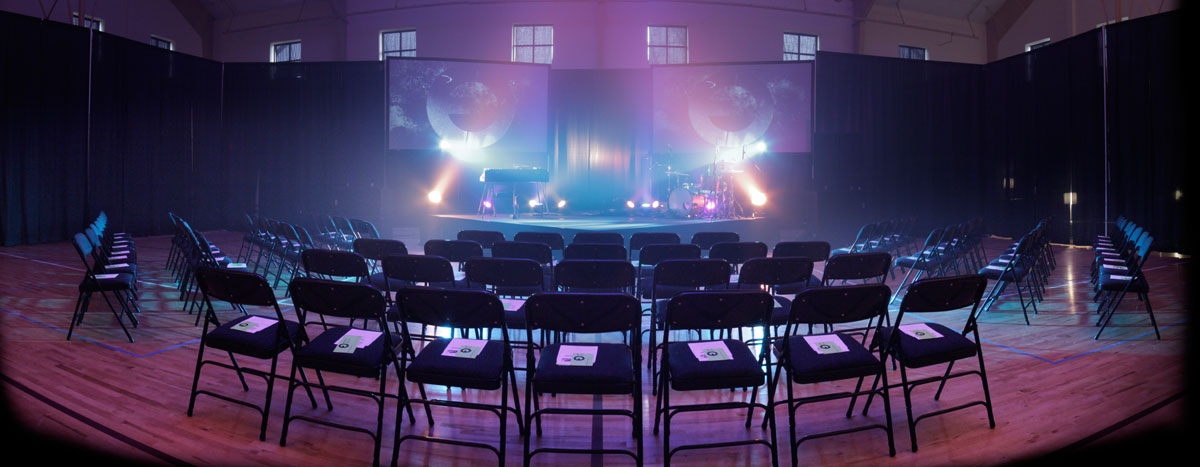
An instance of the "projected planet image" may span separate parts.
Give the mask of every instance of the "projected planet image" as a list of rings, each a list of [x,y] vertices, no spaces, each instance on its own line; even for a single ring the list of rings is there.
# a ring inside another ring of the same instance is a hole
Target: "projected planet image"
[[[688,96],[688,114],[693,128],[705,141],[714,146],[732,147],[754,143],[761,139],[772,121],[774,113],[774,100],[769,90],[765,85],[741,84],[718,84],[711,79],[695,84]]]
[[[426,103],[426,109],[430,124],[441,139],[468,143],[479,148],[490,146],[504,136],[512,123],[515,112],[512,93],[505,85],[496,83],[488,84],[480,81],[466,80],[457,80],[447,75],[441,75],[430,88]]]

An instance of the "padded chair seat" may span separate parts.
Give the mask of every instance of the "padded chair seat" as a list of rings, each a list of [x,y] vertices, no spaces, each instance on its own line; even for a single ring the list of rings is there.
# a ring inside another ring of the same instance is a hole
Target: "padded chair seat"
[[[120,267],[109,267],[113,265],[104,265],[104,273],[107,274],[115,273],[136,275],[137,271],[137,265],[132,263],[124,263],[127,265]],[[113,263],[116,264],[123,264],[121,263]]]
[[[390,290],[395,291],[410,284],[408,283],[410,282],[396,279],[387,279],[386,284],[383,272],[372,274],[368,279],[368,284],[381,291]]]
[[[977,350],[976,344],[957,332],[945,326],[935,323],[924,323],[930,328],[944,337],[920,340],[905,333],[901,333],[897,357],[900,363],[909,368],[917,368],[956,360],[974,356]],[[890,340],[893,327],[884,327],[875,337],[876,345]]]
[[[758,359],[745,343],[739,340],[725,339],[724,343],[729,348],[731,360],[700,362],[692,352],[687,342],[676,342],[668,345],[671,387],[676,390],[698,390],[752,387],[764,384],[766,376],[759,363]]]
[[[941,261],[943,257],[931,257],[927,254],[923,259],[916,255],[912,256],[907,256],[896,258],[893,265],[910,269],[915,267],[916,265],[918,269],[926,269],[936,267]]]
[[[609,343],[598,343],[594,344],[568,344],[572,345],[585,345],[597,347],[596,359],[591,367],[580,366],[558,365],[556,360],[561,344],[548,345],[540,354],[542,358],[538,361],[533,379],[534,388],[539,393],[587,394],[629,394],[633,392],[635,382],[634,369],[630,349],[623,344]]]
[[[810,288],[822,287],[821,279],[815,276],[811,276],[806,282],[797,282],[777,285],[775,288],[775,292],[781,294],[797,294]]]
[[[336,326],[324,331],[296,352],[296,363],[302,367],[363,377],[375,377],[380,375],[380,368],[384,367],[390,362],[385,351],[385,337],[381,335],[365,348],[360,348],[351,353],[334,352],[337,342],[352,328],[344,326]],[[399,352],[401,336],[393,333],[391,338],[394,346],[393,352]]]
[[[1028,271],[1027,269],[1019,266],[1014,266],[1011,270],[1007,270],[1006,265],[990,265],[979,270],[978,274],[982,275],[991,280],[1018,281],[1024,278]]]
[[[1099,284],[1101,290],[1110,291],[1123,291],[1128,283],[1128,293],[1148,293],[1148,284],[1142,275],[1131,281],[1126,271],[1122,271],[1118,274],[1111,274],[1106,271],[1101,273]]]
[[[232,329],[239,323],[252,316],[239,316],[212,330],[207,335],[205,346],[234,353],[262,359],[270,359],[286,348],[288,344],[286,339],[280,336],[277,329],[278,323],[254,333]],[[293,344],[299,344],[305,335],[301,325],[295,322],[285,320],[286,333],[293,339]]]
[[[659,285],[655,297],[660,298],[669,298],[682,292],[696,290],[692,287],[678,286]],[[653,284],[651,279],[644,278],[639,281],[639,289],[642,299],[648,299],[652,298],[651,290]]]
[[[121,290],[127,290],[132,287],[133,275],[128,273],[117,273],[117,277],[107,278],[98,278],[95,282],[86,277],[80,284],[79,287],[80,292],[91,292]]]
[[[778,326],[786,324],[789,321],[790,317],[792,301],[786,297],[774,296],[775,305],[770,318],[770,324]]]
[[[450,357],[441,355],[452,340],[447,338],[439,338],[428,343],[406,368],[407,378],[410,382],[467,388],[491,390],[500,388],[504,373],[505,348],[502,341],[489,341],[475,358]]]
[[[847,352],[828,354],[820,354],[813,350],[802,335],[788,337],[788,356],[785,367],[795,383],[806,384],[870,376],[880,372],[880,363],[876,356],[854,338],[841,334],[836,334],[847,348]],[[782,343],[776,342],[777,349]]]

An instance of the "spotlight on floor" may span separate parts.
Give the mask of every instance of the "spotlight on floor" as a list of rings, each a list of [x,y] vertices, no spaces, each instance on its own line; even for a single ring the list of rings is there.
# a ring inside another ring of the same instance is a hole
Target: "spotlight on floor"
[[[440,191],[435,190],[428,193],[427,198],[431,203],[435,204],[439,204],[443,199],[442,194]]]
[[[565,207],[567,203],[566,204],[566,200],[559,200],[556,205],[557,205],[557,208],[561,209]]]

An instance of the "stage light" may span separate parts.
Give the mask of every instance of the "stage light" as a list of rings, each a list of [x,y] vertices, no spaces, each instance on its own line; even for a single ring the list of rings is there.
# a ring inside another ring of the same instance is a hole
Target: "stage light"
[[[436,190],[428,193],[427,198],[431,203],[436,204],[440,203],[442,200],[442,193]]]
[[[557,208],[561,209],[565,207],[566,203],[566,201],[564,200],[559,200],[557,203]]]
[[[649,203],[643,202],[641,205],[642,208],[649,208],[651,207],[651,203]]]
[[[529,200],[528,204],[530,208],[534,208],[542,204],[541,202],[535,199],[530,199],[532,200]]]
[[[483,203],[484,207],[488,209],[492,209],[493,207],[493,205],[491,201],[489,200],[485,200]]]
[[[755,190],[750,193],[750,197],[751,203],[755,206],[763,206],[767,201],[767,196],[760,191]]]
[[[440,141],[439,146],[440,149],[445,150],[450,149],[452,145],[451,145],[450,141],[444,139]]]
[[[651,208],[654,209],[658,209],[660,205],[660,202],[656,200],[654,200],[651,204]]]
[[[716,205],[717,204],[713,201],[708,201],[705,206],[706,210],[711,210],[715,209]]]
[[[761,153],[766,152],[768,148],[766,143],[764,141],[760,141],[755,145],[755,149],[757,153]]]
[[[635,201],[630,200],[625,203],[628,208],[630,209],[634,209],[636,206],[634,202]]]

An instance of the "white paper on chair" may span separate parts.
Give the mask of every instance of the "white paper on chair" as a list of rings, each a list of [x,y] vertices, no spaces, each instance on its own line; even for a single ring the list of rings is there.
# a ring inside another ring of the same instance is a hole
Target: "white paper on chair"
[[[346,337],[355,336],[359,338],[357,348],[365,348],[373,343],[378,338],[382,335],[382,332],[359,329],[351,329],[338,340],[337,344],[340,344],[348,338]]]
[[[502,304],[505,311],[515,312],[521,309],[524,305],[526,300],[524,299],[501,299]]]
[[[849,351],[845,344],[839,336],[835,334],[826,334],[822,335],[818,335],[804,336],[804,339],[811,348],[818,354],[831,354],[847,352]]]
[[[112,256],[108,257],[108,260],[111,261],[124,260],[128,258],[128,256],[126,255],[122,255],[120,256]]]
[[[589,367],[594,365],[598,350],[598,346],[589,346],[561,345],[558,352],[556,361],[557,365],[566,366],[585,366]]]
[[[277,320],[256,316],[252,316],[234,325],[232,329],[245,332],[256,333],[277,323]]]
[[[122,250],[118,251],[114,251],[110,252],[110,255],[115,256],[127,255],[131,252],[128,250]]]
[[[934,339],[943,337],[940,333],[936,332],[927,325],[923,323],[918,324],[913,324],[903,325],[899,327],[902,332],[919,340]]]
[[[1121,275],[1110,275],[1109,278],[1113,280],[1128,281],[1132,280],[1133,276]]]
[[[248,269],[247,264],[248,263],[229,263],[226,268],[229,269]]]
[[[222,256],[218,256],[213,259],[218,262],[222,261],[226,259],[226,257]]]
[[[985,269],[994,270],[1002,270],[1006,269],[1006,266],[994,265],[990,265],[986,267],[985,268]]]
[[[687,343],[690,349],[698,361],[705,362],[731,360],[732,356],[727,346],[724,341],[710,341],[706,342],[693,342]]]
[[[94,276],[98,279],[112,279],[118,277],[118,274],[98,274]]]
[[[453,338],[442,353],[442,356],[474,359],[482,351],[488,340],[476,339]]]
[[[105,266],[106,269],[110,268],[113,269],[128,267],[130,265],[127,263],[118,263],[116,264],[110,264]]]
[[[1121,266],[1113,264],[1104,264],[1102,267],[1106,269],[1115,269],[1124,270],[1129,269],[1125,266]]]

